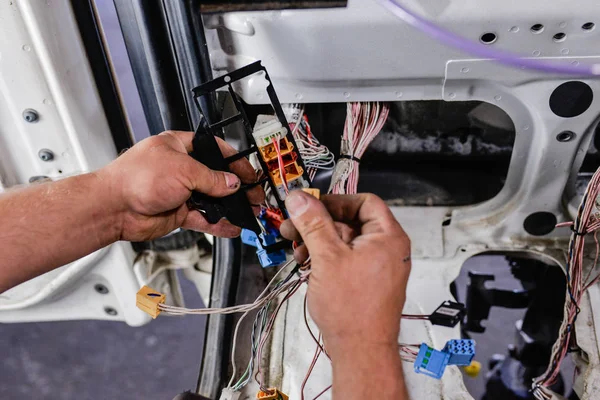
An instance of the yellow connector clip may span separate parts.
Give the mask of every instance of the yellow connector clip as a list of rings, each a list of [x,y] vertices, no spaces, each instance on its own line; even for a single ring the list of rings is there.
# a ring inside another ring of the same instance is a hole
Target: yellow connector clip
[[[472,378],[476,378],[479,374],[481,369],[481,365],[482,364],[477,361],[473,360],[469,366],[467,366],[463,367],[464,372],[470,377]]]
[[[257,393],[257,400],[289,400],[289,397],[275,388],[269,388],[267,392],[263,392],[262,390]]]
[[[303,188],[302,191],[316,198],[316,199],[320,200],[320,190],[316,188]]]
[[[166,295],[158,292],[147,286],[143,286],[136,294],[136,306],[140,309],[148,314],[154,319],[160,314],[159,305],[164,303],[166,299]]]

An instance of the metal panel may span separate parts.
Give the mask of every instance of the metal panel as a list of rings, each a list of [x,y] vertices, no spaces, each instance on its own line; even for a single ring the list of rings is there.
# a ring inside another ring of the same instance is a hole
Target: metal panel
[[[86,172],[102,167],[116,157],[116,150],[69,0],[45,2],[23,0],[18,2],[0,2],[0,175],[4,188],[26,183],[34,176],[45,176],[55,179]],[[0,300],[0,321],[8,322],[91,318],[125,321],[132,325],[141,325],[150,319],[133,306],[131,300],[139,286],[131,268],[134,254],[129,243],[118,243],[82,259],[5,292]],[[21,114],[27,109],[34,109],[40,118],[34,123],[26,122]],[[43,161],[38,155],[39,149],[50,149],[55,157],[50,161]],[[93,289],[97,282],[109,288],[109,294],[101,295]],[[107,306],[115,311],[116,315],[106,312]]]
[[[449,285],[457,276],[463,263],[471,256],[489,251],[505,253],[524,252],[534,257],[542,257],[564,268],[564,252],[570,232],[567,228],[558,228],[545,235],[533,236],[524,229],[524,220],[535,212],[550,212],[560,221],[571,221],[578,198],[571,189],[600,119],[600,79],[550,75],[500,66],[488,60],[479,60],[443,46],[392,16],[374,0],[350,0],[347,9],[217,14],[204,17],[214,74],[221,74],[260,59],[267,68],[282,102],[320,102],[432,100],[459,101],[482,101],[496,105],[508,114],[515,126],[516,136],[505,186],[495,197],[479,204],[461,207],[393,207],[393,213],[411,235],[413,247],[413,267],[409,284],[406,313],[427,313],[451,296]],[[575,8],[567,1],[491,1],[462,0],[422,2],[415,0],[401,1],[451,30],[475,41],[488,31],[498,35],[494,46],[528,56],[564,63],[594,63],[599,61],[599,30],[583,31],[583,23],[600,21],[600,9],[595,1],[581,0]],[[273,336],[283,335],[285,346],[272,345],[269,370],[279,372],[284,391],[292,397],[299,397],[299,384],[311,360],[314,347],[298,315],[301,311],[299,299],[291,298],[284,323],[275,326]],[[405,376],[412,398],[439,398],[470,399],[456,371],[450,370],[439,384],[418,376],[405,364]],[[584,82],[594,92],[593,100],[586,110],[576,117],[566,118],[553,114],[548,100],[558,86],[572,80]],[[578,383],[585,391],[583,398],[598,398],[598,389],[592,389],[593,370],[598,368],[599,342],[592,325],[578,322],[577,334],[585,348],[593,353]],[[401,329],[401,340],[425,341],[441,346],[447,338],[459,336],[459,332],[406,320]],[[331,383],[329,364],[318,363],[307,389],[309,399]],[[249,103],[262,103],[257,89],[249,83],[240,89],[242,97]],[[593,292],[588,296],[593,301],[583,305],[591,314],[598,311],[597,294]],[[576,133],[572,140],[563,142],[556,138],[565,130]],[[530,32],[531,25],[544,24],[543,33]],[[567,34],[564,41],[552,40],[559,31]],[[250,396],[257,387],[251,385],[244,391]],[[327,132],[337,139],[342,132]],[[331,392],[321,398],[331,399]]]

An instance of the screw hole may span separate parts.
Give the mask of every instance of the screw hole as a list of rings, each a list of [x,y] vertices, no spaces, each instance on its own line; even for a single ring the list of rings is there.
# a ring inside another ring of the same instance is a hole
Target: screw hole
[[[47,149],[41,149],[38,153],[38,157],[43,161],[45,162],[52,161],[54,158],[54,154],[51,150]]]
[[[96,284],[94,287],[95,291],[101,294],[108,294],[109,292],[108,288],[105,285],[101,284]]]
[[[530,29],[532,33],[537,34],[538,34],[544,31],[544,25],[542,24],[534,24]]]
[[[560,32],[556,34],[553,37],[554,42],[563,42],[566,38],[566,33]]]
[[[559,142],[568,142],[575,138],[576,134],[570,131],[564,131],[560,133],[559,133],[556,138]]]
[[[27,109],[23,111],[22,115],[24,120],[29,123],[33,123],[38,121],[39,117],[38,112],[32,109]]]
[[[586,31],[591,31],[595,29],[595,23],[591,22],[589,22],[582,25],[582,29]]]
[[[59,169],[58,172],[60,174],[64,173],[63,172],[63,171]]]
[[[231,77],[229,76],[225,76],[224,79],[225,82],[228,83],[231,81]]]
[[[488,33],[484,33],[480,38],[480,41],[484,44],[489,45],[495,43],[497,40],[497,36],[495,33],[489,32]]]
[[[108,306],[104,308],[105,313],[108,315],[112,316],[116,316],[118,314],[117,310],[111,307]]]

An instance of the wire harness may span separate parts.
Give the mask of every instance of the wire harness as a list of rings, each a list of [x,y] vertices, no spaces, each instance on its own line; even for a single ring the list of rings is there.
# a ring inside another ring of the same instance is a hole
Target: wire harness
[[[330,193],[339,194],[352,194],[357,193],[357,188],[359,177],[359,166],[361,159],[367,148],[383,127],[389,114],[389,107],[388,103],[370,102],[365,103],[347,103],[347,115],[342,138],[340,152],[340,158],[334,170],[329,190]]]
[[[556,381],[560,372],[560,367],[570,348],[576,346],[574,338],[575,323],[580,312],[580,303],[586,291],[600,280],[600,272],[592,277],[598,261],[600,246],[597,235],[600,224],[600,167],[592,177],[582,198],[575,221],[557,224],[557,227],[570,226],[572,231],[568,249],[568,257],[566,266],[567,290],[564,311],[564,317],[560,329],[558,338],[553,347],[549,365],[544,374],[534,380],[532,387],[535,397],[540,400],[546,400],[552,397],[551,387]],[[584,277],[583,271],[584,251],[586,237],[591,234],[597,247],[593,266]]]

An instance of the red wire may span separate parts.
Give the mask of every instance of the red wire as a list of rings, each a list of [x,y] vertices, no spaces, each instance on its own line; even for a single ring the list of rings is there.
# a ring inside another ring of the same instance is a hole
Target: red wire
[[[283,162],[283,160],[280,149],[279,138],[273,138],[273,143],[275,150],[277,154],[279,170],[282,181],[284,188],[286,194],[290,193],[289,192],[287,185],[287,181],[285,176],[285,172]]]
[[[302,383],[301,388],[301,400],[304,400],[304,390],[307,383],[312,373],[322,351],[321,352],[321,347],[319,344],[316,349],[313,359],[310,365],[306,375]]]
[[[329,390],[332,388],[332,385],[329,386],[316,396],[313,400],[316,400]]]
[[[312,137],[313,137],[309,122],[308,123],[308,118],[305,113],[305,115],[303,117],[306,127],[307,138],[308,138],[310,144],[312,145],[313,143]]]

